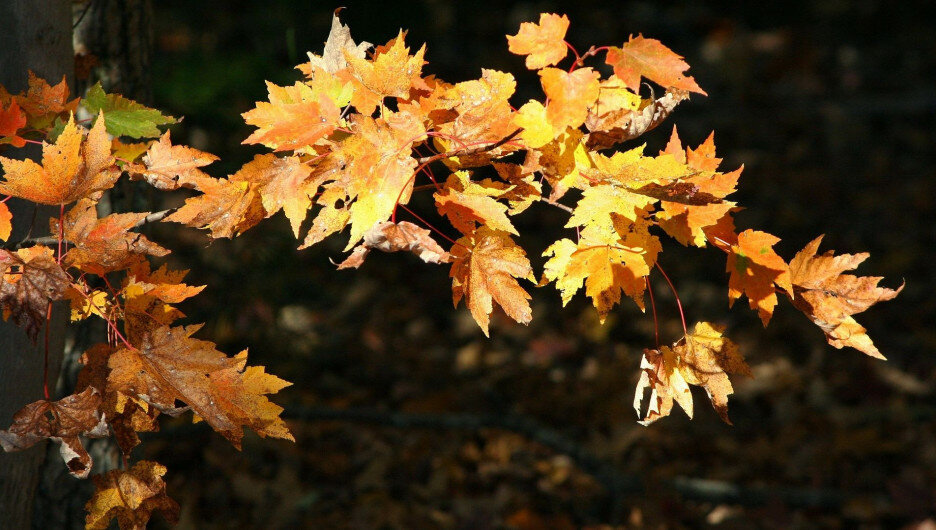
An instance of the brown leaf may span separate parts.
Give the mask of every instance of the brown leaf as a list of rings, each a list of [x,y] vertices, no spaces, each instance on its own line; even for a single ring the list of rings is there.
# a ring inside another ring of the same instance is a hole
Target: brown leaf
[[[0,282],[0,304],[5,321],[11,317],[17,325],[24,327],[30,338],[35,341],[39,331],[44,323],[49,302],[63,299],[70,282],[69,277],[55,260],[52,249],[41,245],[18,250],[14,253],[0,248],[0,274],[3,278]]]
[[[396,224],[388,221],[376,224],[364,234],[363,243],[357,247],[347,259],[338,265],[338,269],[357,268],[363,263],[364,259],[371,249],[376,249],[386,252],[408,251],[415,254],[426,263],[446,263],[452,260],[452,256],[434,241],[431,237],[431,232],[407,221],[402,221]]]
[[[91,458],[80,442],[79,436],[103,437],[108,435],[107,423],[99,410],[101,397],[97,390],[89,387],[79,394],[72,394],[58,401],[39,400],[26,406],[14,415],[12,424],[8,430],[0,431],[0,445],[7,453],[26,449],[45,439],[50,439],[60,444],[60,452],[71,474],[77,478],[86,478],[91,468]]]
[[[158,511],[171,524],[178,523],[180,506],[166,494],[166,485],[162,478],[167,469],[158,463],[147,461],[140,461],[129,470],[113,470],[102,476],[94,476],[96,489],[95,493],[85,506],[87,512],[86,525],[87,530],[104,530],[109,527],[111,520],[116,517],[121,530],[144,530],[154,511]]]

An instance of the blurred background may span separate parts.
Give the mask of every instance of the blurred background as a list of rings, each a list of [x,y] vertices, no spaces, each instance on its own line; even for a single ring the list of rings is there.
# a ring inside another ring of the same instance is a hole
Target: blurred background
[[[748,209],[737,215],[738,229],[756,228],[781,236],[778,252],[787,259],[823,232],[823,250],[872,253],[858,273],[885,276],[884,286],[908,285],[898,298],[859,316],[888,362],[828,346],[820,331],[786,303],[765,330],[744,300],[728,310],[723,255],[715,250],[687,250],[667,240],[660,260],[677,286],[689,319],[725,323],[756,377],[736,380],[729,411],[735,426],[724,425],[698,391],[694,421],[679,411],[649,427],[641,427],[631,406],[642,348],[653,346],[653,319],[626,301],[602,326],[581,292],[565,309],[553,287],[533,291],[534,320],[527,328],[495,316],[490,339],[484,338],[464,307],[452,309],[447,268],[423,264],[409,255],[373,254],[358,271],[337,271],[330,261],[342,259],[343,236],[299,252],[284,217],[272,218],[238,239],[208,244],[203,232],[166,226],[155,237],[173,249],[172,265],[192,270],[187,283],[210,286],[182,309],[229,355],[249,347],[251,360],[295,384],[279,395],[297,443],[246,438],[241,453],[207,428],[169,421],[133,455],[166,463],[169,494],[182,504],[182,528],[554,528],[601,527],[934,528],[936,508],[936,336],[934,188],[936,162],[936,22],[911,2],[821,0],[794,2],[502,2],[472,7],[469,2],[346,2],[341,15],[356,40],[382,44],[406,28],[409,46],[428,45],[424,70],[452,83],[478,77],[482,67],[511,71],[519,82],[515,105],[539,94],[539,82],[507,48],[505,36],[543,12],[566,13],[572,21],[567,40],[583,52],[591,45],[620,45],[633,33],[655,38],[686,57],[696,81],[710,94],[682,104],[669,122],[646,137],[649,153],[663,147],[675,123],[685,144],[696,146],[713,130],[724,169],[746,166],[735,199]],[[239,115],[266,98],[264,80],[290,85],[307,51],[321,52],[336,5],[309,1],[163,0],[154,7],[153,95],[155,106],[183,119],[171,138],[221,156],[209,171],[223,177],[261,151],[239,144],[250,132]],[[516,220],[537,275],[543,270],[540,252],[560,234],[563,218],[547,208],[534,208]],[[661,278],[653,277],[664,343],[682,336],[675,301]]]

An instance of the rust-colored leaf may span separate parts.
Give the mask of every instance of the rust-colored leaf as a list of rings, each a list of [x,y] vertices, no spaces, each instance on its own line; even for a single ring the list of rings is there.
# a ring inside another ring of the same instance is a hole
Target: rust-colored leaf
[[[12,425],[6,430],[0,430],[0,445],[7,452],[17,451],[26,449],[45,439],[49,439],[59,444],[61,455],[71,474],[77,478],[86,478],[91,468],[92,462],[91,458],[80,442],[79,436],[103,437],[108,435],[107,423],[98,409],[102,398],[95,388],[86,388],[82,393],[69,395],[58,401],[41,400],[27,405],[14,415]]]
[[[40,245],[11,252],[0,248],[0,275],[3,279],[0,283],[0,306],[5,320],[12,318],[13,322],[24,328],[31,339],[35,341],[46,319],[46,314],[49,302],[63,299],[70,282],[69,277],[55,260],[53,249]]]
[[[757,311],[765,327],[769,321],[777,302],[775,285],[792,295],[793,291],[788,264],[771,248],[780,240],[776,236],[763,232],[750,229],[738,234],[738,243],[731,246],[727,262],[727,270],[730,274],[729,283],[729,299],[730,305],[744,293],[748,298],[751,308]]]
[[[26,126],[27,121],[26,116],[22,111],[16,101],[12,100],[6,108],[3,102],[0,100],[0,144],[7,143],[19,148],[25,146],[25,139],[17,135],[18,130]]]
[[[543,89],[549,100],[546,109],[547,119],[557,133],[563,131],[568,127],[578,127],[584,123],[589,109],[597,100],[599,93],[599,73],[590,68],[581,68],[569,73],[559,69],[550,67],[542,69],[539,73]]]
[[[177,222],[188,226],[210,230],[212,238],[229,238],[239,234],[254,226],[266,217],[257,185],[244,181],[236,181],[229,179],[220,179],[207,178],[198,180],[198,187],[202,194],[187,199],[184,205],[171,215],[167,216],[163,221],[170,222]]]
[[[12,213],[5,202],[0,202],[0,241],[7,241],[12,233]]]
[[[144,168],[134,165],[131,169],[132,174],[137,175],[151,185],[160,190],[172,190],[182,187],[194,188],[198,182],[209,177],[200,168],[210,164],[219,159],[215,155],[183,145],[172,145],[168,130],[160,138],[158,142],[154,142],[148,149],[142,160]]]

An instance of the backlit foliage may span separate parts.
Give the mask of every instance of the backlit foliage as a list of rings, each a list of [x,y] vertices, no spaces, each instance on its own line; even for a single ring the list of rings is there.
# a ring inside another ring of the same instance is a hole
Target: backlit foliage
[[[508,48],[539,74],[542,98],[517,102],[513,74],[484,69],[477,79],[451,84],[426,73],[426,46],[410,46],[403,31],[381,47],[355,42],[336,16],[323,51],[297,67],[304,78],[287,87],[268,83],[268,99],[242,115],[256,129],[244,142],[270,148],[227,178],[214,178],[203,170],[216,156],[172,142],[165,128],[177,120],[95,86],[82,98],[70,99],[66,83],[52,85],[30,74],[28,91],[13,95],[0,87],[0,147],[42,143],[42,163],[2,157],[1,194],[61,208],[51,225],[52,237],[10,242],[0,250],[0,301],[3,313],[36,340],[55,301],[68,301],[73,319],[100,318],[107,322],[109,340],[85,351],[75,394],[54,402],[47,398],[25,406],[0,438],[5,451],[24,449],[46,438],[58,442],[72,475],[86,477],[92,463],[78,436],[114,436],[125,457],[123,468],[94,479],[99,489],[87,506],[89,528],[103,528],[116,516],[122,529],[142,527],[155,509],[174,521],[179,506],[165,495],[164,467],[151,461],[128,465],[140,432],[158,430],[157,416],[191,411],[239,448],[245,426],[264,436],[293,439],[276,406],[266,397],[290,384],[247,362],[247,352],[228,357],[207,340],[194,338],[199,325],[179,325],[181,303],[203,289],[183,283],[186,270],[152,269],[148,260],[170,250],[134,231],[149,222],[173,222],[208,231],[208,238],[234,238],[282,209],[302,249],[346,232],[348,256],[338,268],[360,268],[372,250],[412,252],[424,262],[450,267],[453,302],[464,303],[486,336],[497,311],[524,325],[532,319],[529,288],[553,283],[565,304],[581,290],[593,303],[602,322],[627,297],[642,311],[654,271],[667,236],[681,244],[725,253],[729,303],[744,296],[766,326],[782,297],[822,328],[831,346],[851,346],[873,357],[884,358],[852,316],[901,291],[876,286],[881,278],[846,275],[868,255],[817,255],[820,236],[788,263],[772,249],[780,239],[759,230],[734,228],[732,195],[742,170],[722,171],[712,135],[697,147],[684,147],[674,127],[664,151],[648,154],[644,144],[628,143],[660,125],[692,93],[704,95],[682,58],[657,40],[636,36],[621,45],[577,51],[564,41],[570,21],[564,16],[544,14],[507,37]],[[669,414],[675,402],[692,416],[690,385],[703,386],[719,416],[728,422],[729,374],[751,375],[741,353],[717,325],[701,321],[671,346],[657,344],[643,353],[634,404],[645,425]],[[160,190],[190,189],[193,193],[179,209],[102,215],[98,201],[121,178],[142,180]],[[547,261],[537,280],[513,219],[535,205],[568,212],[567,231],[545,250]],[[406,206],[416,193],[432,193],[439,218],[427,222]],[[0,204],[0,239],[9,239],[13,221],[4,199]],[[449,239],[435,223],[446,223],[461,236]],[[648,97],[639,90],[646,80],[659,86]]]

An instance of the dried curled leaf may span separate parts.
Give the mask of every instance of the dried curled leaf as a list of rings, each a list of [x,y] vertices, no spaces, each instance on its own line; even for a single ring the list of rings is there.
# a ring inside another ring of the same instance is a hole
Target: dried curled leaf
[[[854,269],[869,257],[868,253],[835,255],[833,250],[828,251],[822,255],[816,255],[823,236],[819,236],[811,242],[792,259],[790,266],[793,288],[792,303],[823,330],[829,343],[837,348],[852,347],[872,357],[886,359],[875,346],[863,327],[850,316],[862,312],[878,302],[891,300],[902,291],[903,285],[896,290],[877,286],[882,277],[859,277],[842,272]]]
[[[60,445],[60,453],[71,474],[77,478],[86,478],[91,468],[92,462],[91,457],[80,442],[79,436],[103,437],[109,434],[107,423],[100,411],[101,396],[97,390],[89,387],[79,394],[73,394],[57,401],[40,400],[25,406],[14,415],[12,425],[6,430],[0,430],[0,445],[7,453],[26,449],[45,439],[50,439]]]
[[[359,268],[372,248],[387,252],[408,251],[414,253],[423,261],[427,263],[445,263],[451,261],[452,256],[434,241],[431,237],[431,232],[407,221],[402,221],[398,223],[388,222],[378,223],[364,234],[362,244],[355,248],[350,256],[338,265],[338,269]]]
[[[724,328],[705,322],[695,324],[694,330],[671,347],[664,346],[657,350],[645,350],[640,367],[642,371],[635,392],[634,407],[638,415],[644,418],[639,422],[645,426],[671,413],[674,401],[684,409],[689,417],[693,418],[693,402],[689,385],[703,386],[713,406],[723,421],[730,424],[727,412],[728,396],[734,392],[727,374],[739,374],[751,376],[750,370],[734,343],[722,335]],[[642,413],[646,389],[651,389],[646,415]]]
[[[140,461],[128,470],[113,470],[101,476],[94,476],[96,492],[86,504],[86,529],[91,530],[105,530],[116,516],[120,530],[139,530],[145,528],[154,511],[158,511],[171,524],[177,523],[180,509],[178,503],[167,496],[165,483],[162,477],[167,471],[165,467],[157,463],[148,461]]]
[[[18,250],[14,253],[0,248],[0,306],[5,320],[12,318],[14,323],[25,328],[28,336],[35,341],[41,328],[45,322],[47,309],[50,302],[63,299],[70,282],[69,277],[56,261],[52,249],[41,245]]]

